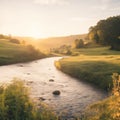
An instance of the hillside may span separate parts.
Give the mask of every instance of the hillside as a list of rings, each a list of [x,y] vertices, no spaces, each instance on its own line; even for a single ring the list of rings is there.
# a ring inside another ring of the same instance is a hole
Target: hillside
[[[25,62],[33,60],[38,59],[45,57],[45,55],[39,51],[35,49],[32,45],[23,45],[10,42],[8,39],[0,39],[0,65],[10,64],[15,63],[21,62]]]
[[[22,41],[20,42],[25,41],[25,44],[31,44],[35,46],[37,48],[43,51],[44,50],[50,50],[48,49],[53,48],[60,47],[60,46],[65,44],[66,45],[72,45],[73,41],[76,39],[81,39],[85,40],[87,36],[87,34],[81,34],[77,35],[73,35],[67,36],[53,37],[45,38],[41,39],[37,39],[30,37],[15,36],[12,37],[19,40]]]
[[[19,40],[22,41],[24,40],[25,42],[30,44],[31,43],[36,40],[35,38],[26,36],[13,36],[11,37]]]

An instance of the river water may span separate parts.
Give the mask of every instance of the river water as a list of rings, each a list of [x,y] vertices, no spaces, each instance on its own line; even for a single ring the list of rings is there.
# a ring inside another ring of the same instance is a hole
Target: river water
[[[28,84],[31,88],[31,96],[38,99],[44,99],[43,103],[44,102],[46,103],[50,106],[52,106],[53,111],[54,111],[59,115],[61,115],[65,117],[79,116],[86,106],[104,98],[108,95],[107,94],[99,89],[95,88],[92,86],[77,79],[71,77],[67,75],[56,69],[54,65],[54,61],[60,59],[60,57],[50,57],[52,58],[47,58],[34,61],[33,62],[16,64],[3,66],[0,67],[0,83],[2,83],[2,84],[10,82],[13,78],[19,78],[23,80],[28,83]],[[60,90],[61,94],[58,96],[53,95],[52,92],[55,90]],[[50,81],[51,78],[54,81]]]

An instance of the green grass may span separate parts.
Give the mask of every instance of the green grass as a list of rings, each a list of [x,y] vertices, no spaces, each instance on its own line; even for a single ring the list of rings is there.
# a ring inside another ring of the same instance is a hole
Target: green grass
[[[101,88],[107,90],[112,88],[112,77],[111,77],[113,73],[118,72],[116,73],[120,73],[120,51],[113,51],[108,49],[108,47],[102,47],[98,48],[94,48],[82,49],[74,50],[74,52],[79,52],[79,56],[75,56],[66,58],[60,60],[55,63],[57,68],[58,68],[64,72],[72,76],[80,79],[81,80],[86,81],[92,83]]]
[[[120,52],[118,51],[110,50],[109,48],[111,47],[98,47],[94,48],[88,48],[74,49],[72,51],[74,56],[75,52],[77,55],[88,55],[92,56],[97,55],[97,56],[102,55],[120,55]]]
[[[10,64],[14,63],[23,62],[31,61],[32,60],[42,58],[46,56],[40,52],[39,52],[33,48],[32,50],[30,46],[26,46],[19,44],[17,44],[9,42],[9,40],[4,39],[0,39],[0,65]]]

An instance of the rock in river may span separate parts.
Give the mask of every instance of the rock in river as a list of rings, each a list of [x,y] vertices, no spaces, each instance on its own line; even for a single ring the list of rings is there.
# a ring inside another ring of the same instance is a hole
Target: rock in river
[[[56,90],[52,92],[54,93],[52,94],[56,95],[60,95],[60,91],[58,90]]]
[[[52,79],[50,79],[49,82],[54,82],[54,80]]]
[[[46,100],[45,98],[41,97],[39,97],[39,100],[43,101]]]

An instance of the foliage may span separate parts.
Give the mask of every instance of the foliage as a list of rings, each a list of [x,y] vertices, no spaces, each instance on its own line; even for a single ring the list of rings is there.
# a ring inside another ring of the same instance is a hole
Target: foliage
[[[113,73],[112,77],[113,79],[113,90],[112,91],[115,96],[120,96],[120,75],[117,73]]]
[[[73,44],[73,48],[79,49],[77,48],[83,48],[84,47],[84,43],[82,39],[76,39]]]
[[[120,37],[119,39],[120,35],[120,16],[116,16],[114,17],[110,17],[105,20],[100,20],[97,24],[96,26],[90,27],[89,32],[89,39],[95,42],[96,43],[104,45],[110,45],[111,47],[111,49],[120,50]]]
[[[16,80],[12,81],[12,84],[11,84],[6,87],[0,87],[0,120],[46,120],[50,119],[52,120],[56,120],[56,118],[54,114],[48,110],[41,104],[40,108],[36,106],[36,104],[29,98],[29,94],[28,89],[21,80]]]
[[[32,120],[33,118],[33,106],[30,101],[28,96],[28,92],[26,88],[24,88],[23,83],[20,81],[13,81],[13,84],[12,84],[8,86],[7,87],[2,94],[3,98],[2,105],[3,103],[3,108],[1,108],[1,111],[4,112],[0,115],[2,120],[20,120],[27,119]]]

